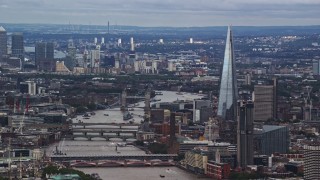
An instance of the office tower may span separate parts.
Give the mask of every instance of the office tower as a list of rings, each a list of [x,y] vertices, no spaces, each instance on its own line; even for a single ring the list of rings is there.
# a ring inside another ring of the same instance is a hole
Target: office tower
[[[313,63],[313,75],[320,75],[320,59],[316,60],[314,60]]]
[[[237,131],[237,159],[238,167],[244,168],[248,165],[253,165],[253,115],[254,105],[252,101],[239,101],[238,103],[237,122],[238,120]]]
[[[105,38],[103,36],[101,39],[101,44],[105,44]]]
[[[12,34],[12,45],[11,49],[12,51],[12,55],[13,57],[17,57],[21,59],[22,62],[24,62],[24,41],[23,34],[21,33],[16,33]]]
[[[98,48],[99,49],[92,50],[90,51],[91,59],[91,66],[92,68],[96,68],[100,67],[100,49]]]
[[[130,39],[130,50],[132,51],[136,50],[134,48],[134,40],[132,36]]]
[[[39,70],[48,71],[53,71],[55,67],[54,54],[54,44],[52,43],[37,42],[35,48],[35,64],[38,68]]]
[[[320,177],[320,143],[315,143],[311,145],[304,145],[304,179],[308,180],[312,180],[319,179]]]
[[[129,60],[128,64],[134,66],[135,59],[136,59],[135,49],[134,40],[132,36],[130,39],[130,49]]]
[[[159,39],[159,43],[161,44],[165,44],[164,43],[163,39]]]
[[[94,40],[94,44],[97,44],[98,42],[98,40],[95,36]]]
[[[67,51],[68,54],[66,55],[68,56],[75,60],[76,58],[76,47],[75,47],[72,39],[71,38],[68,42],[68,46]]]
[[[176,116],[176,113],[172,112],[171,111],[170,118],[170,134],[169,143],[171,147],[176,139],[175,135],[176,131],[176,118],[175,120]]]
[[[190,44],[193,44],[193,38],[190,38],[189,41]]]
[[[255,121],[260,122],[265,122],[270,119],[273,119],[277,117],[277,105],[276,107],[277,101],[277,95],[276,91],[277,87],[277,80],[274,78],[272,82],[270,84],[272,85],[255,85],[254,88],[254,95],[253,99],[255,104],[254,113]]]
[[[110,31],[109,21],[108,22],[108,35]]]
[[[198,122],[203,123],[208,121],[211,116],[212,118],[213,112],[212,104],[210,100],[196,99],[193,102],[193,122]]]
[[[0,27],[0,60],[3,56],[7,55],[7,34],[5,29],[1,26]]]
[[[72,71],[73,69],[76,65],[77,64],[76,59],[76,47],[75,47],[72,39],[71,39],[68,41],[67,54],[65,61],[65,65],[68,69]]]
[[[256,128],[254,132],[254,139],[255,151],[260,154],[269,156],[274,153],[279,153],[284,154],[288,153],[289,149],[290,138],[289,133],[289,128],[286,126],[267,125],[263,125],[262,129],[258,129]]]
[[[122,41],[120,37],[117,42],[117,46],[121,47],[121,46]]]
[[[238,96],[237,83],[235,68],[235,60],[234,56],[233,43],[231,27],[228,27],[228,31],[227,35],[225,51],[223,66],[222,74],[220,79],[221,79],[219,96],[218,109],[217,115],[224,119],[231,120],[235,120],[236,114],[236,109],[237,111],[236,105]]]
[[[245,76],[245,85],[251,85],[251,74],[247,73]]]

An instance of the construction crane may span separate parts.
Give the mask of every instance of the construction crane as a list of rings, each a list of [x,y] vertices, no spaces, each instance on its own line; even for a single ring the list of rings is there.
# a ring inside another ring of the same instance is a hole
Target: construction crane
[[[24,122],[26,114],[27,113],[29,112],[29,94],[26,99],[26,105],[25,109],[23,113],[23,116],[20,122],[19,127],[17,131],[18,132],[20,132],[21,136],[23,134]]]

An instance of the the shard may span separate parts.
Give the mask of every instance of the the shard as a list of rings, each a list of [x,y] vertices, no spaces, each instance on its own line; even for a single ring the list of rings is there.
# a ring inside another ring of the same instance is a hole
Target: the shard
[[[220,88],[219,96],[218,109],[217,115],[222,118],[228,120],[235,120],[236,116],[236,108],[238,95],[237,84],[236,74],[235,67],[235,62],[233,45],[233,41],[231,28],[229,25],[228,29],[226,43],[225,52],[221,77]]]

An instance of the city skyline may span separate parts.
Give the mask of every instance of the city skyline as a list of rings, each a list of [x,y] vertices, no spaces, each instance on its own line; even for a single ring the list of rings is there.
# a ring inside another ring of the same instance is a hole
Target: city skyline
[[[319,16],[320,1],[314,0],[303,1],[299,0],[287,1],[289,0],[277,1],[270,1],[266,2],[261,0],[256,1],[250,0],[241,1],[229,0],[219,0],[209,1],[203,0],[195,2],[193,1],[154,1],[136,0],[127,2],[122,0],[118,1],[105,1],[97,0],[88,2],[83,0],[67,1],[44,1],[32,0],[27,2],[19,0],[11,1],[4,0],[0,2],[0,22],[7,23],[39,23],[62,24],[77,24],[106,25],[109,20],[112,26],[116,24],[123,25],[150,26],[166,26],[179,27],[202,26],[220,26],[230,24],[237,26],[247,26],[298,25],[319,25],[320,21],[317,17]]]

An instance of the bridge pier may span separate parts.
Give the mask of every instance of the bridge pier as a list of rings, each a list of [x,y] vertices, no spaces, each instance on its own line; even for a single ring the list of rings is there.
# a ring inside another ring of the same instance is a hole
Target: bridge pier
[[[93,139],[90,137],[88,137],[88,140],[91,141]]]

